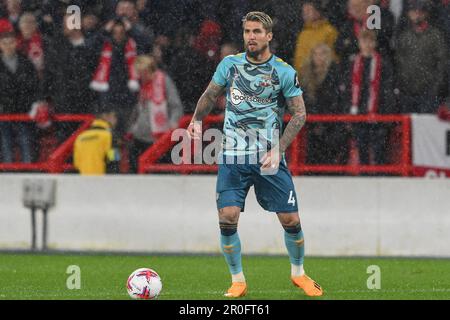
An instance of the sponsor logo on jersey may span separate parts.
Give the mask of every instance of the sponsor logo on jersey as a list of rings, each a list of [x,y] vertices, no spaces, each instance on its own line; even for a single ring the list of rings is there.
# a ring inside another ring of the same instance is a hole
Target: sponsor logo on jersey
[[[243,102],[249,102],[263,104],[269,104],[273,102],[273,99],[269,98],[261,98],[257,96],[253,96],[244,94],[242,91],[237,88],[231,88],[230,97],[231,95],[231,102],[236,106],[242,103]]]

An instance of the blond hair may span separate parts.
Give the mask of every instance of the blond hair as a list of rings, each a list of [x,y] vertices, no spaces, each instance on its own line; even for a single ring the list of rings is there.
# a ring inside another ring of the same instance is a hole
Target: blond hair
[[[334,60],[333,51],[326,43],[320,43],[311,50],[310,54],[305,62],[302,67],[302,71],[300,81],[301,85],[305,88],[311,98],[315,101],[317,94],[317,90],[324,80],[328,72],[330,66]],[[325,65],[323,67],[319,68],[314,64],[313,60],[313,56],[316,50],[324,50],[326,57]]]
[[[137,57],[134,63],[134,68],[135,66],[136,71],[142,71],[146,70],[151,72],[152,73],[156,71],[157,67],[157,63],[154,57],[153,57],[149,55],[142,55]]]
[[[264,29],[268,32],[272,32],[273,26],[273,22],[270,16],[263,12],[255,11],[253,11],[248,13],[244,16],[242,20],[243,25],[244,27],[245,22],[250,21],[258,22],[262,23]]]

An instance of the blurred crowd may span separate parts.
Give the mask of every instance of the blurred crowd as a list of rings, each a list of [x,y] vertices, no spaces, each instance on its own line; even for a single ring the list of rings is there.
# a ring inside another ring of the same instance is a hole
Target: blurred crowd
[[[77,128],[77,123],[55,123],[51,121],[51,114],[104,114],[112,111],[118,116],[113,138],[131,160],[129,171],[136,172],[136,158],[157,139],[160,134],[176,126],[181,115],[192,113],[199,97],[209,82],[217,64],[223,57],[243,51],[241,18],[249,11],[264,11],[274,19],[274,38],[271,44],[272,51],[298,70],[308,114],[376,114],[437,113],[440,106],[449,102],[450,0],[308,0],[285,1],[265,0],[77,0],[0,0],[0,113],[30,113],[37,121],[30,123],[0,122],[1,162],[31,162],[45,159],[55,146],[66,139]],[[359,148],[359,163],[387,163],[387,144],[393,133],[393,126],[372,124],[308,124],[308,163],[348,163],[350,140]],[[76,4],[81,10],[81,29],[71,29],[67,7]],[[380,29],[369,30],[366,26],[377,22],[367,8],[376,4],[380,10]],[[224,112],[226,102],[222,97],[214,113]]]

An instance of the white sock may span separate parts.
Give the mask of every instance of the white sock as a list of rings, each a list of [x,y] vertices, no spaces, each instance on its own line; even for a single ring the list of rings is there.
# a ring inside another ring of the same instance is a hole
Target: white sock
[[[232,282],[246,282],[245,277],[242,271],[236,274],[232,274]]]
[[[303,266],[303,264],[301,265],[297,265],[291,264],[291,275],[292,277],[296,277],[301,276],[305,274]]]

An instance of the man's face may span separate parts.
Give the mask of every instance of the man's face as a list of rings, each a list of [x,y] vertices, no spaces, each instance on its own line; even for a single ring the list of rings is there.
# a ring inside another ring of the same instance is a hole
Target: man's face
[[[25,39],[29,39],[37,30],[37,24],[35,18],[32,16],[24,16],[21,20],[20,19],[19,28],[21,32]]]
[[[408,10],[408,17],[411,22],[415,24],[417,24],[425,20],[426,16],[425,12],[421,10],[417,9],[411,9],[413,10]]]
[[[273,36],[272,32],[267,32],[264,28],[261,22],[253,21],[247,21],[244,25],[243,37],[244,39],[244,44],[247,54],[252,57],[257,57],[261,53],[268,48],[270,42]]]
[[[367,13],[366,12],[367,8],[370,3],[366,0],[349,0],[348,5],[348,10],[351,15],[358,19],[362,19]]]
[[[309,23],[309,22],[313,22],[319,19],[320,18],[320,14],[319,13],[314,7],[314,6],[308,3],[308,4],[303,5],[302,10],[302,15],[304,22]]]
[[[126,32],[124,26],[120,24],[117,24],[113,27],[112,32],[112,37],[116,43],[121,43],[126,40]]]
[[[135,10],[135,6],[132,2],[128,1],[119,1],[116,8],[116,16],[121,17],[125,17],[129,19],[131,19],[134,15]]]
[[[0,50],[3,54],[7,56],[11,56],[15,54],[16,53],[17,43],[17,42],[14,36],[9,36],[2,39],[0,39]]]
[[[6,7],[8,12],[20,12],[21,10],[21,0],[6,0]]]
[[[89,15],[85,15],[82,19],[82,26],[83,30],[87,31],[91,31],[95,30],[99,22],[99,21],[98,17],[92,14],[87,14]]]
[[[364,38],[360,38],[358,42],[361,53],[365,54],[369,54],[373,52],[373,49],[374,51],[376,47],[376,43],[371,39]]]

